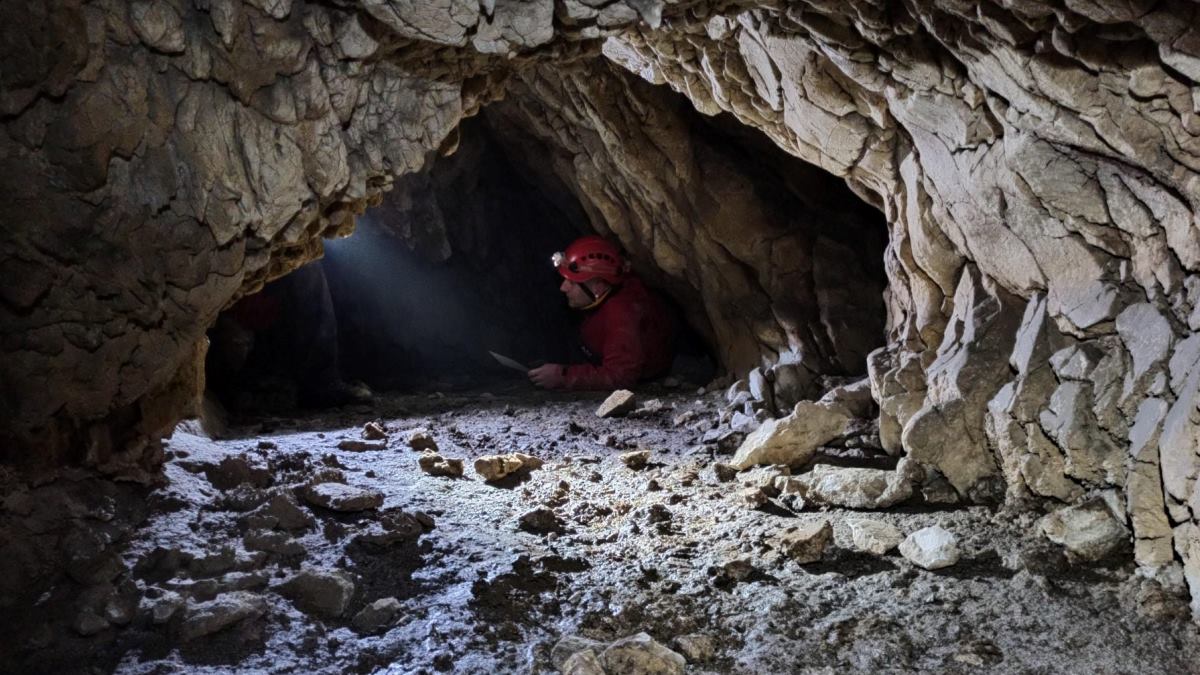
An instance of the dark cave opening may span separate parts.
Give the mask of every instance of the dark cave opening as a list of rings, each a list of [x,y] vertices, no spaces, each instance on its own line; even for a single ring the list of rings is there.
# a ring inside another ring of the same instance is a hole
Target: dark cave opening
[[[362,402],[371,390],[455,390],[522,381],[522,376],[496,362],[488,352],[497,352],[528,365],[581,362],[586,356],[579,346],[579,314],[567,308],[549,255],[579,236],[599,231],[612,238],[613,225],[562,165],[580,150],[556,146],[519,117],[520,102],[503,102],[462,122],[454,151],[431,160],[424,171],[399,177],[381,204],[358,217],[355,235],[325,242],[325,256],[282,278],[224,312],[210,333],[208,386],[227,407],[250,412]],[[628,251],[636,272],[662,293],[679,328],[674,380],[703,386],[723,369],[740,376],[744,364],[728,362],[721,323],[776,322],[783,329],[766,348],[776,352],[763,366],[795,360],[807,349],[820,355],[804,365],[817,374],[865,373],[864,354],[883,343],[886,227],[881,212],[854,195],[842,180],[783,152],[760,133],[723,114],[711,119],[696,112],[682,96],[638,81],[689,136],[698,185],[682,185],[699,228],[744,227],[745,233],[723,232],[736,273],[746,278],[747,290],[674,276],[657,267],[652,256]],[[737,176],[736,199],[748,214],[765,214],[765,222],[708,222],[705,210],[722,211],[724,174]],[[755,242],[734,255],[741,237]],[[777,260],[793,252],[795,261]]]

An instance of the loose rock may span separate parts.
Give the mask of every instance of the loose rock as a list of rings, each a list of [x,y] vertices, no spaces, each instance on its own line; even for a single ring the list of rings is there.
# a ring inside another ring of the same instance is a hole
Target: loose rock
[[[260,596],[253,593],[239,591],[224,594],[212,600],[188,606],[187,614],[180,627],[181,638],[186,641],[216,632],[241,621],[261,616],[266,610],[266,601]]]
[[[712,659],[716,653],[716,645],[713,637],[706,634],[695,633],[686,635],[678,636],[674,639],[673,643],[676,648],[686,659],[690,663],[703,663]]]
[[[646,633],[639,633],[616,641],[603,651],[600,659],[605,670],[610,673],[619,673],[623,675],[682,675],[685,671],[686,661],[683,656],[658,643]]]
[[[438,452],[438,446],[435,440],[428,430],[424,428],[418,428],[410,432],[407,439],[407,442],[410,448],[416,451],[420,451],[429,450],[434,452]]]
[[[634,393],[628,390],[617,390],[612,393],[599,407],[596,412],[596,416],[601,418],[618,417],[622,416],[628,413],[633,409],[635,402],[635,397]]]
[[[355,590],[355,585],[344,573],[336,570],[312,569],[304,569],[279,587],[280,593],[295,603],[298,608],[305,612],[328,618],[340,617],[345,611]]]
[[[354,512],[378,508],[383,504],[384,498],[382,493],[376,490],[354,487],[339,483],[319,483],[306,486],[302,493],[304,500],[309,504],[340,512]]]
[[[387,446],[387,440],[373,441],[350,439],[339,441],[337,447],[343,450],[357,452],[386,450]]]
[[[1040,522],[1041,531],[1054,543],[1064,546],[1073,558],[1094,561],[1104,558],[1127,544],[1129,537],[1127,528],[1114,517],[1108,506],[1098,497],[1082,504],[1067,507],[1047,515]]]
[[[824,556],[825,550],[832,538],[833,529],[829,521],[823,519],[818,521],[785,530],[778,538],[779,546],[791,559],[800,564],[808,564],[820,561]]]
[[[464,474],[464,461],[460,458],[444,458],[439,454],[429,451],[425,451],[418,460],[418,465],[422,471],[433,476],[460,477]]]
[[[530,532],[537,533],[544,533],[560,531],[562,528],[562,524],[560,520],[553,510],[545,507],[539,507],[520,516],[520,529]]]
[[[363,438],[367,440],[384,440],[388,438],[386,431],[380,423],[372,421],[365,424],[362,431]]]
[[[361,633],[373,633],[390,623],[403,606],[395,597],[388,597],[377,600],[366,606],[356,614],[352,621],[352,626]]]
[[[900,551],[903,556],[914,564],[928,570],[935,570],[954,565],[958,562],[960,555],[956,538],[953,534],[939,526],[931,526],[910,534],[900,545]]]
[[[620,455],[620,460],[629,468],[633,470],[640,470],[646,466],[651,455],[651,451],[646,449],[624,453]]]
[[[874,555],[883,555],[896,548],[904,539],[903,534],[895,527],[889,523],[873,520],[851,520],[848,524],[850,528],[853,545],[856,550]]]
[[[543,465],[542,459],[522,453],[511,453],[504,455],[491,455],[478,458],[474,463],[474,470],[486,481],[495,481],[517,472],[538,469]]]

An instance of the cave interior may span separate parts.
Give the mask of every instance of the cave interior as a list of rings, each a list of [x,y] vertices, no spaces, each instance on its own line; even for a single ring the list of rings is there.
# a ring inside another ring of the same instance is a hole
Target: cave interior
[[[0,18],[0,482],[0,672],[548,672],[571,674],[910,672],[1195,672],[1200,626],[1200,5],[1193,2],[1092,2],[549,0],[311,2],[306,0],[105,0],[5,4]],[[581,348],[581,324],[601,310],[570,308],[551,255],[585,234],[611,242],[675,327],[671,365],[626,386],[540,387],[522,369],[600,359]]]

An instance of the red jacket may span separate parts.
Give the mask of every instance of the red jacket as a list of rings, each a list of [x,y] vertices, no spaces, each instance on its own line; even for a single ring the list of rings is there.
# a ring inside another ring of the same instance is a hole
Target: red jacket
[[[597,308],[590,311],[584,320],[581,329],[584,346],[594,356],[601,360],[600,365],[582,364],[566,366],[564,388],[574,390],[607,390],[631,387],[640,380],[654,377],[668,371],[673,357],[674,322],[662,300],[647,289],[638,277],[630,276]]]

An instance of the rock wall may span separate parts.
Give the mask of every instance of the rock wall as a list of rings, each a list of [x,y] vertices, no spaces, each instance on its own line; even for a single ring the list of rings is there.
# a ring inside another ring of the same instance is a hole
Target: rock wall
[[[985,498],[1003,489],[1013,504],[1035,499],[1052,506],[1099,494],[1118,518],[1132,524],[1138,562],[1149,571],[1176,576],[1181,562],[1200,611],[1199,460],[1200,296],[1200,6],[1186,2],[1066,2],[1051,3],[812,2],[691,12],[655,30],[642,29],[606,43],[605,53],[651,81],[668,83],[706,112],[728,111],[795,154],[838,175],[886,212],[889,223],[889,345],[869,360],[884,443],[943,473],[962,495]]]
[[[597,228],[621,241],[639,272],[673,293],[690,312],[691,323],[708,334],[724,366],[738,372],[782,361],[801,364],[811,373],[864,373],[866,354],[883,343],[884,322],[882,257],[886,231],[879,212],[863,203],[836,178],[781,152],[758,133],[743,133],[732,120],[706,121],[681,97],[637,79],[602,60],[568,71],[548,66],[524,70],[510,86],[507,98],[486,111],[486,117],[513,158],[545,183],[569,185]]]
[[[321,254],[321,237],[350,231],[354,215],[377,202],[395,175],[416,171],[439,146],[452,143],[458,121],[498,92],[498,83],[536,49],[538,57],[565,61],[582,51],[577,40],[629,25],[642,16],[617,2],[579,25],[557,24],[551,2],[440,3],[365,2],[358,5],[249,0],[107,0],[92,3],[64,0],[46,3],[9,3],[0,8],[0,126],[0,224],[0,259],[6,282],[0,286],[0,443],[5,461],[48,466],[82,461],[123,476],[149,478],[158,459],[157,440],[185,407],[176,401],[165,417],[153,411],[197,360],[205,329],[231,300]]]

